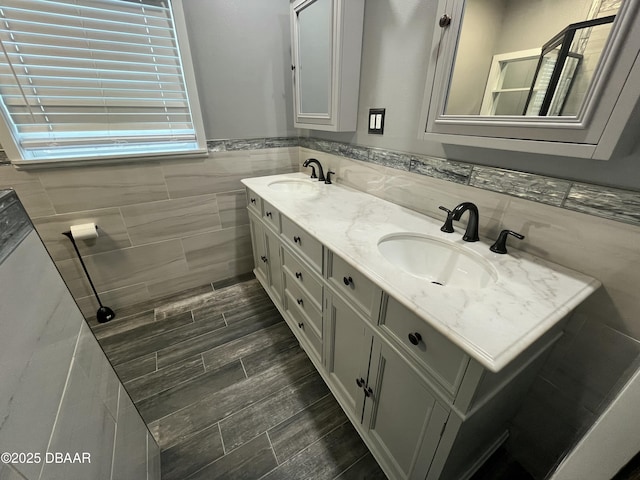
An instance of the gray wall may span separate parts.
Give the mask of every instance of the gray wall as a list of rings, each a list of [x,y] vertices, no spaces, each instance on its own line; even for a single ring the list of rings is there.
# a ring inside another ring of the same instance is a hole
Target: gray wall
[[[420,153],[481,164],[623,188],[640,189],[640,149],[638,144],[631,154],[615,157],[608,162],[465,147],[445,146],[439,143],[417,140],[420,127],[420,112],[424,91],[428,57],[430,53],[434,21],[439,15],[435,2],[426,2],[419,0],[367,0],[365,10],[364,39],[359,100],[358,129],[355,133],[325,133],[317,131],[309,131],[309,135],[364,145],[408,152]],[[386,107],[385,132],[383,136],[367,134],[367,120],[368,108]]]
[[[289,15],[289,2],[285,0],[244,0],[240,1],[218,0],[187,0],[183,3],[207,139],[218,139],[284,136],[297,133],[293,129]]]

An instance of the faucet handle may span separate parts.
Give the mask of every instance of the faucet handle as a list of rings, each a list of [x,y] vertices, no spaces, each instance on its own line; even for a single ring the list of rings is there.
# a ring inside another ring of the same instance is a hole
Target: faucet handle
[[[328,171],[326,175],[325,184],[332,184],[331,178],[331,174],[334,174],[335,176],[335,172],[333,171]]]
[[[452,233],[454,232],[453,223],[453,212],[445,207],[443,206],[439,206],[439,210],[440,209],[446,212],[447,212],[447,217],[444,224],[443,225],[440,230],[446,233]]]
[[[495,253],[502,254],[507,254],[506,243],[507,239],[509,235],[513,236],[516,238],[521,240],[525,238],[525,236],[510,230],[506,229],[501,231],[497,239],[494,244],[490,248],[490,250]]]

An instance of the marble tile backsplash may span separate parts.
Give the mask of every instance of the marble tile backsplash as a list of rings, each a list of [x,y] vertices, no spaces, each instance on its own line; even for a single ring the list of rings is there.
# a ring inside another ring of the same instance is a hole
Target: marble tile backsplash
[[[604,186],[579,183],[564,179],[498,168],[482,166],[435,157],[393,151],[310,137],[276,137],[236,140],[212,140],[208,142],[209,150],[214,152],[225,151],[250,150],[278,147],[289,147],[298,146],[391,168],[419,174],[451,182],[509,195],[617,221],[640,225],[640,192],[612,188]]]
[[[564,179],[471,164],[433,157],[384,150],[307,137],[299,137],[299,145],[306,148],[427,176],[538,202],[631,224],[640,225],[640,192],[612,188],[604,186],[579,183]]]

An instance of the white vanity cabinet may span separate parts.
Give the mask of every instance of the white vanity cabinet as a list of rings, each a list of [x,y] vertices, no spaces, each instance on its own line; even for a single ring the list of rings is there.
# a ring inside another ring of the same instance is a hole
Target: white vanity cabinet
[[[490,372],[409,308],[383,291],[375,282],[280,211],[278,203],[272,204],[247,189],[248,206],[256,267],[254,271],[296,337],[378,462],[390,479],[407,480],[461,479],[470,476],[506,438],[506,424],[520,404],[550,346],[558,339],[561,322],[497,373]]]
[[[290,6],[290,18],[292,45],[292,69],[294,100],[294,127],[299,128],[332,131],[355,131],[356,127],[364,10],[364,0],[292,0]]]
[[[437,401],[432,389],[419,373],[375,332],[370,320],[366,320],[338,294],[327,291],[327,341],[325,345],[326,359],[325,365],[330,387],[350,418],[389,477],[396,479],[424,479],[438,446],[449,412],[448,408]]]
[[[281,264],[282,266],[280,243],[278,236],[280,229],[280,213],[273,207],[249,190],[247,193],[248,201],[249,219],[254,256],[255,274],[262,284],[267,286],[271,297],[279,308],[283,303],[283,282]]]
[[[420,137],[440,143],[604,160],[627,153],[635,143],[633,125],[639,121],[636,108],[640,103],[640,31],[638,27],[640,2],[633,0],[606,2],[575,0],[571,9],[562,8],[562,2],[543,0],[536,7],[517,0],[506,0],[499,5],[475,0],[439,0],[436,16],[420,126]],[[523,64],[532,62],[526,74]]]

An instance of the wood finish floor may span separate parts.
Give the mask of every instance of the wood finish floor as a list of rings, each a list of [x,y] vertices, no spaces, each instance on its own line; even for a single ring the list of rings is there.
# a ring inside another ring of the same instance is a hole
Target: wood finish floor
[[[190,298],[173,297],[156,306],[138,306],[139,312],[121,311],[113,322],[93,326],[96,336],[161,448],[162,480],[231,479],[382,479],[386,478],[260,285],[254,278],[231,286],[219,285],[190,293]]]

